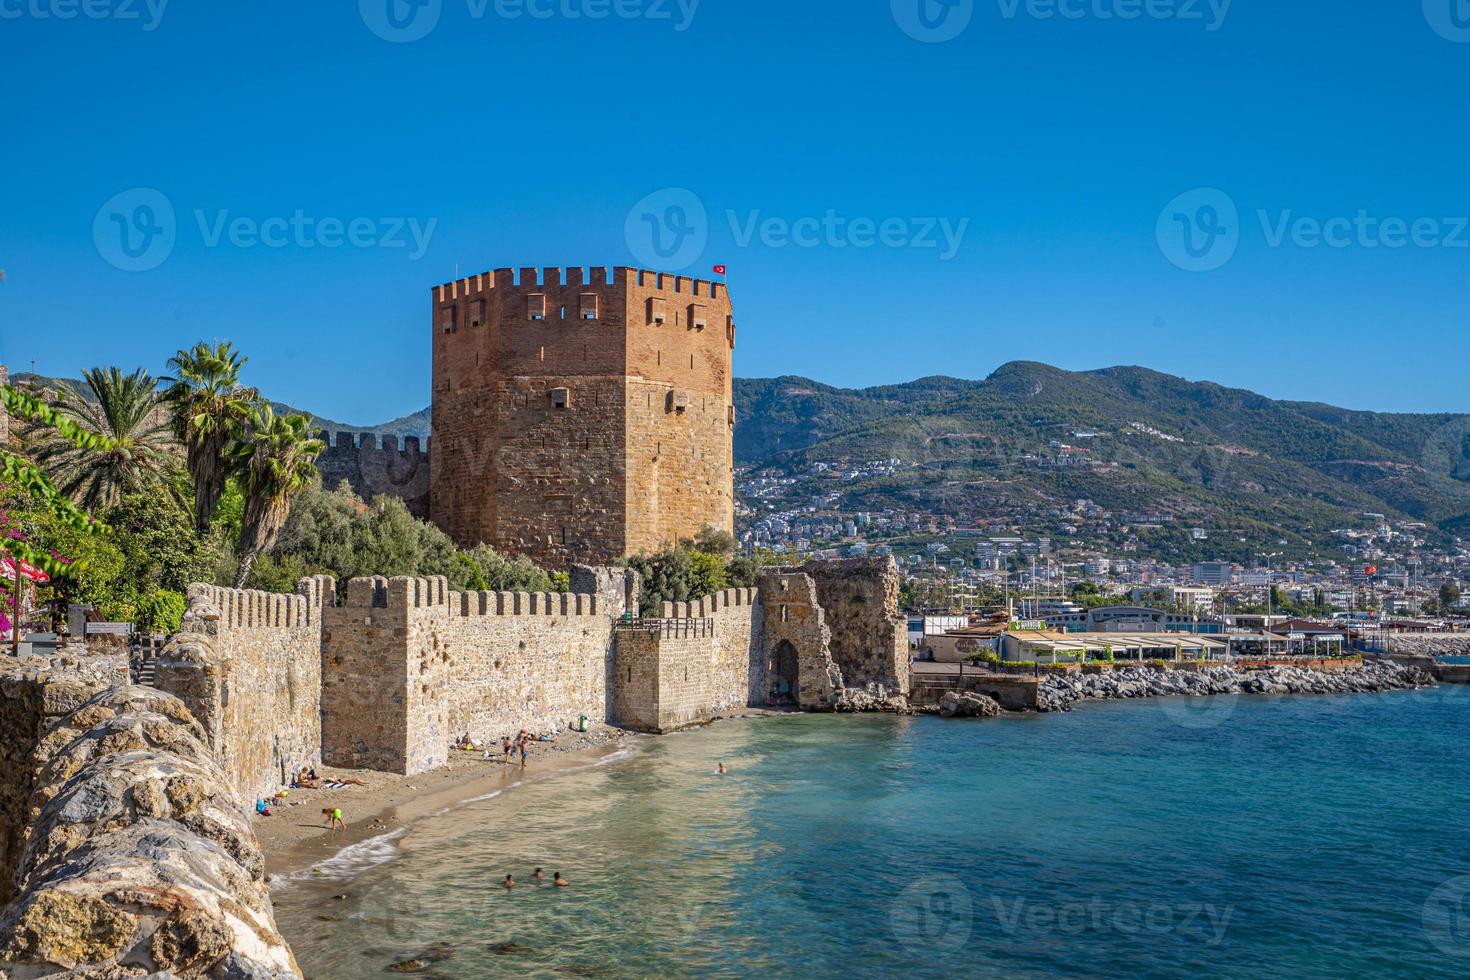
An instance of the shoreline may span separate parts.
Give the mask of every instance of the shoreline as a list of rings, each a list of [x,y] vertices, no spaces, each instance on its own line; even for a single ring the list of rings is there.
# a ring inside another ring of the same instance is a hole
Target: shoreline
[[[339,874],[310,874],[337,860],[353,863],[350,856],[388,848],[416,822],[526,784],[632,755],[647,736],[601,725],[532,753],[527,768],[501,762],[498,754],[487,761],[477,753],[454,751],[445,767],[409,776],[366,770],[317,767],[323,779],[360,779],[367,785],[317,790],[294,789],[266,818],[252,813],[249,821],[265,856],[266,879],[273,889],[293,879],[331,880]],[[325,807],[341,808],[348,828],[329,833],[320,812]]]

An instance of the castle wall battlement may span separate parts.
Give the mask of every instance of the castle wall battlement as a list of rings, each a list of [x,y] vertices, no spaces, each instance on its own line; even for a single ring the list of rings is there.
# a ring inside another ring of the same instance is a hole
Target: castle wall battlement
[[[330,588],[331,578],[325,575],[303,580],[300,587],[309,590],[300,594],[288,595],[255,590],[233,589],[200,584],[190,585],[189,604],[197,613],[203,603],[218,610],[218,627],[231,630],[290,628],[313,625],[324,599],[323,588]]]
[[[666,619],[700,619],[713,616],[720,611],[732,607],[744,607],[753,606],[758,598],[758,590],[754,588],[730,588],[692,602],[663,602],[662,607],[662,616]]]
[[[379,576],[358,578],[349,581],[344,608],[378,608],[401,611],[438,609],[450,616],[467,618],[501,616],[554,617],[606,617],[599,596],[589,594],[494,591],[459,592],[450,590],[446,577],[407,577],[387,578]]]
[[[380,495],[401,498],[411,513],[425,519],[429,514],[430,470],[432,439],[422,441],[416,436],[405,437],[401,448],[397,437],[390,435],[379,437],[369,433],[338,432],[316,462],[325,488],[332,489],[345,480],[364,501]],[[328,433],[321,432],[318,437],[328,442]]]

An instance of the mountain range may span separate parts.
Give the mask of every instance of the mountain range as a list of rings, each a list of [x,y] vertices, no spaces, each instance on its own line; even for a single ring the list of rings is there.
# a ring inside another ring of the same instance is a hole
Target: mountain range
[[[880,511],[894,507],[952,516],[962,524],[997,515],[1045,515],[1081,499],[1116,513],[1165,518],[1164,524],[1233,532],[1237,538],[1319,544],[1332,528],[1363,525],[1364,513],[1426,523],[1428,535],[1446,537],[1470,525],[1470,416],[1455,413],[1419,414],[1355,411],[1318,403],[1274,400],[1248,391],[1188,380],[1135,366],[1074,372],[1032,362],[1011,362],[980,381],[937,376],[869,389],[843,389],[796,376],[734,380],[736,465],[806,473],[813,465],[896,459],[898,466],[841,485],[842,508]],[[377,426],[348,426],[314,415],[322,429],[427,436],[427,409]]]

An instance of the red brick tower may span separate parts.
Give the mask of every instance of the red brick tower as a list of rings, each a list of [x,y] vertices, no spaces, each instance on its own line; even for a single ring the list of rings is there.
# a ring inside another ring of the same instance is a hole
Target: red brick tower
[[[619,267],[610,281],[604,268],[533,269],[500,269],[433,288],[433,437],[431,445],[431,518],[463,548],[482,542],[557,569],[573,562],[606,562],[692,536],[705,525],[733,532],[733,445],[732,354],[736,337],[728,294],[721,283]]]

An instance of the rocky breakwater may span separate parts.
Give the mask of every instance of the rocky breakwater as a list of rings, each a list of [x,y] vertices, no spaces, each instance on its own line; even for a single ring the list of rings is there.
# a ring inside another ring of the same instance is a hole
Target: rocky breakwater
[[[0,975],[15,979],[56,975],[116,978],[153,975],[262,979],[300,976],[292,954],[276,930],[265,881],[263,857],[242,807],[208,749],[204,731],[178,699],[149,688],[113,686],[49,722],[34,746],[35,779],[23,848],[14,874],[15,898],[0,914]]]
[[[1195,669],[1156,669],[1152,667],[1122,667],[1099,673],[1050,674],[1041,680],[1038,690],[1038,711],[1066,711],[1079,701],[1090,699],[1120,699],[1177,696],[1193,697],[1228,694],[1333,694],[1370,693],[1435,686],[1434,677],[1422,670],[1389,662],[1370,662],[1335,674],[1290,665],[1243,670],[1228,666],[1208,666]]]

